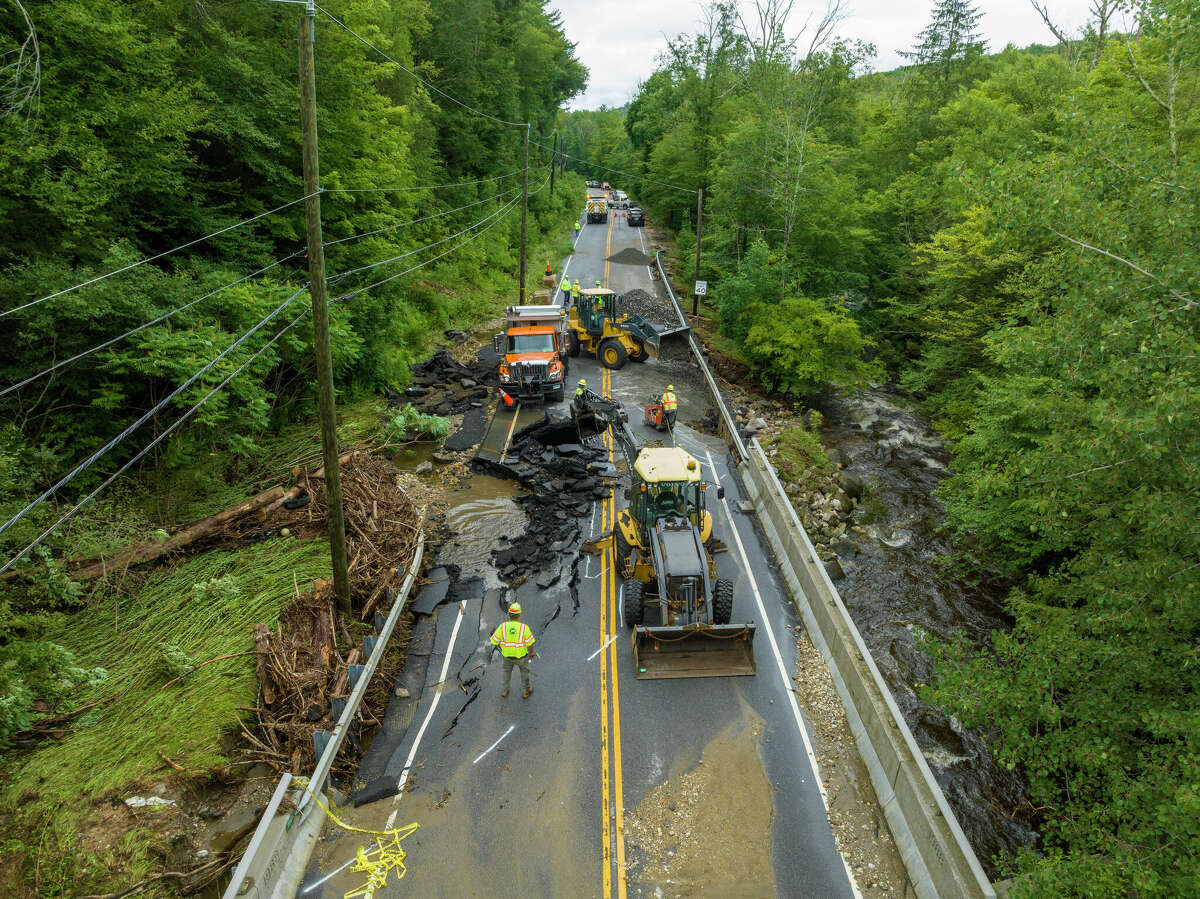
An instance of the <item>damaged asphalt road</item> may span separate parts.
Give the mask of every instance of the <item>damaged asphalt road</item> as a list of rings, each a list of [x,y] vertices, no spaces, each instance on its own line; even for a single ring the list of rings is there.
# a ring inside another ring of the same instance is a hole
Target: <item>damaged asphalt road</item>
[[[678,441],[699,459],[706,480],[725,486],[727,499],[713,508],[716,532],[730,549],[717,556],[721,576],[735,581],[735,621],[755,620],[757,676],[669,680],[636,680],[628,633],[620,619],[620,578],[612,576],[608,554],[579,554],[580,542],[607,536],[611,526],[605,501],[626,482],[601,479],[574,491],[567,486],[595,473],[534,474],[520,506],[532,515],[525,535],[496,545],[495,563],[514,588],[487,591],[453,584],[434,616],[418,622],[402,687],[411,695],[396,698],[360,772],[360,784],[374,788],[374,800],[346,812],[345,821],[369,830],[416,821],[421,827],[405,841],[407,875],[376,896],[673,896],[704,880],[704,871],[651,856],[679,849],[679,842],[713,845],[758,833],[738,871],[738,890],[724,895],[828,897],[854,896],[848,870],[836,848],[806,730],[792,691],[797,619],[756,530],[755,518],[734,511],[742,494],[723,445],[712,437],[681,426]],[[636,836],[625,822],[656,788],[726,757],[752,769],[744,782],[770,785],[736,807],[737,821],[719,812],[650,822],[658,837]],[[612,390],[644,440],[662,436],[641,427],[640,404],[671,381],[680,397],[680,423],[703,419],[708,402],[692,368],[652,361],[612,373]],[[647,250],[641,232],[616,221],[612,226],[586,226],[567,273],[588,283],[599,277],[617,290],[660,290],[641,265],[604,264],[622,246]],[[538,639],[532,671],[535,694],[523,701],[517,688],[501,699],[502,664],[490,655],[489,636],[515,598]],[[332,898],[363,884],[364,876],[338,870],[369,837],[328,828],[299,895]],[[594,359],[572,359],[572,375],[600,386],[603,374]],[[461,382],[450,402],[471,402]]]

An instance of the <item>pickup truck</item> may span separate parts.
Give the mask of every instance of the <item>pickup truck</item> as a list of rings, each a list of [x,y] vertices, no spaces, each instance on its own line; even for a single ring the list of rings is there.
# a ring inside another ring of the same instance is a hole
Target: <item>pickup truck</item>
[[[629,202],[627,194],[622,191],[617,190],[610,193],[610,206],[613,208],[629,208]]]

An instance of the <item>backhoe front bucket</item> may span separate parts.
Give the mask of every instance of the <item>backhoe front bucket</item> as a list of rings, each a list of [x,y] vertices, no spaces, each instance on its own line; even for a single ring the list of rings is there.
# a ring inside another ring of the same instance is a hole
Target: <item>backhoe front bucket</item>
[[[631,636],[636,678],[641,679],[754,675],[756,671],[753,648],[756,626],[752,623],[723,625],[701,624],[678,626],[635,626]]]

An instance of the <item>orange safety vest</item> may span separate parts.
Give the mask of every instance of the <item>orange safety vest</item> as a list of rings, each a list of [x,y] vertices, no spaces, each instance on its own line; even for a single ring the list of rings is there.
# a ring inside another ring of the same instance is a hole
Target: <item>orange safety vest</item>
[[[491,635],[490,642],[500,648],[503,656],[514,658],[522,658],[527,655],[535,640],[530,628],[519,621],[510,620],[500,624]]]
[[[662,394],[661,400],[664,412],[674,412],[677,408],[677,400],[675,394],[669,391],[667,391]]]

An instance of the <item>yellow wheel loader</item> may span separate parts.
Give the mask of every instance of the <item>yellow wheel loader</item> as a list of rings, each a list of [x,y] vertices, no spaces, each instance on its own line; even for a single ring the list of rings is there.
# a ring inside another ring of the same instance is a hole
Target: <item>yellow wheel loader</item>
[[[612,290],[605,288],[581,289],[579,299],[573,303],[568,316],[568,351],[570,356],[578,356],[582,352],[595,355],[602,365],[610,369],[621,369],[629,360],[641,363],[652,356],[657,357],[665,342],[685,338],[690,328],[682,327],[667,329],[658,328],[639,315],[620,313],[619,308],[620,297]]]
[[[756,628],[754,622],[732,623],[735,597],[732,582],[719,577],[712,551],[719,543],[713,536],[713,519],[705,504],[710,491],[723,499],[723,490],[702,482],[699,462],[680,447],[638,447],[617,402],[588,393],[574,409],[579,434],[600,433],[609,426],[630,463],[632,485],[625,494],[629,506],[619,512],[613,534],[614,556],[624,581],[622,607],[625,624],[631,628],[635,674],[639,679],[742,675],[756,674],[753,647]]]

